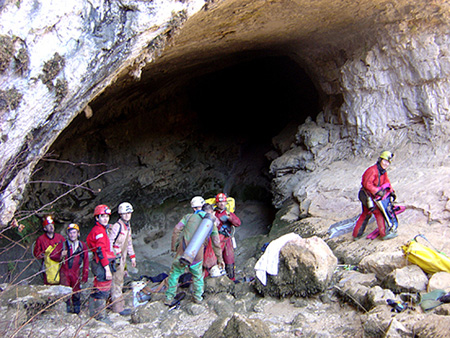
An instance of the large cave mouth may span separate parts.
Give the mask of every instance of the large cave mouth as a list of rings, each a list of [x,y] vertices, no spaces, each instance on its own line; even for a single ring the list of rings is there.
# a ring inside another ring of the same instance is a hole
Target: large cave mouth
[[[200,77],[193,78],[190,82],[188,91],[192,109],[198,113],[200,125],[204,131],[212,127],[212,133],[218,136],[226,134],[246,139],[246,143],[253,143],[270,145],[271,138],[275,136],[289,123],[296,123],[301,124],[307,116],[316,116],[319,108],[318,95],[311,81],[302,68],[287,56],[274,56],[253,59]]]
[[[155,84],[150,81],[134,82],[131,87],[111,88],[91,103],[93,115],[89,120],[84,114],[78,115],[53,144],[49,153],[60,162],[42,160],[32,182],[63,181],[73,185],[82,183],[108,170],[117,169],[85,185],[86,189],[77,189],[57,201],[53,208],[58,223],[78,222],[83,228],[84,238],[92,225],[92,211],[95,205],[106,202],[113,210],[113,220],[118,216],[114,212],[121,201],[130,201],[135,209],[133,221],[143,245],[149,243],[156,253],[168,250],[161,243],[161,239],[167,238],[176,223],[189,209],[189,200],[196,195],[212,197],[223,190],[236,199],[237,208],[236,212],[246,226],[240,230],[240,237],[256,235],[267,232],[274,219],[276,211],[272,204],[270,165],[267,153],[276,151],[271,139],[288,128],[293,139],[297,128],[308,117],[315,118],[319,111],[319,96],[312,82],[302,68],[288,56],[263,56],[201,72],[188,72]],[[34,210],[62,195],[69,189],[65,186],[46,183],[33,183],[29,186],[24,209]],[[171,83],[170,89],[163,84]],[[92,165],[78,165],[85,162]]]

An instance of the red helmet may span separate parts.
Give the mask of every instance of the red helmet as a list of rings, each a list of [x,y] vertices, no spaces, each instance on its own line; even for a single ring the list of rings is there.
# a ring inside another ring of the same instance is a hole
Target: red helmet
[[[103,205],[103,204],[95,207],[94,212],[94,217],[102,214],[106,214],[111,215],[111,210],[107,205]]]
[[[49,224],[54,224],[54,223],[53,219],[51,215],[48,215],[44,217],[42,224],[43,227],[47,226]]]
[[[224,193],[220,193],[216,195],[216,203],[221,202],[225,202],[227,201],[227,197]]]

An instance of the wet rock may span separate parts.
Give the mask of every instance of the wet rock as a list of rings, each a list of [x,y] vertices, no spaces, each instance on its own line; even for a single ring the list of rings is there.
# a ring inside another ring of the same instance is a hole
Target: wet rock
[[[267,274],[267,284],[263,285],[257,278],[255,286],[260,293],[276,297],[284,297],[290,295],[298,295],[305,296],[315,294],[324,291],[328,286],[332,278],[335,269],[337,265],[337,259],[323,240],[317,237],[305,239],[300,239],[301,245],[289,241],[281,250],[279,256],[278,275],[271,275]]]
[[[383,281],[383,285],[384,287],[392,290],[397,293],[404,292],[417,292],[426,290],[428,279],[426,275],[420,267],[416,265],[410,265],[400,269],[396,269],[386,276],[386,277]]]
[[[270,331],[266,324],[262,321],[258,319],[250,319],[236,313],[230,318],[225,319],[221,318],[217,319],[206,332],[203,337],[206,338],[219,338],[217,337],[226,338],[233,338],[237,337],[256,338],[271,337]]]

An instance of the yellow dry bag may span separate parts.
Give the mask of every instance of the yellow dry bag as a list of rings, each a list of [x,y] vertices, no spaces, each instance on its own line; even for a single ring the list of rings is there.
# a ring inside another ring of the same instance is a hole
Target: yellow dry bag
[[[421,267],[424,272],[432,274],[442,271],[446,272],[450,272],[450,259],[442,253],[441,253],[422,244],[418,243],[416,239],[418,236],[422,237],[426,239],[423,235],[416,235],[414,239],[410,241],[405,245],[401,247],[408,261]]]
[[[226,210],[234,213],[235,209],[235,199],[232,197],[227,197],[227,199]],[[207,203],[213,205],[214,209],[217,206],[215,197],[204,200]]]
[[[48,283],[51,284],[59,284],[60,282],[60,272],[59,274],[60,267],[60,263],[51,259],[50,255],[55,249],[57,245],[56,243],[54,246],[50,246],[45,250],[44,255],[44,263],[46,278]]]

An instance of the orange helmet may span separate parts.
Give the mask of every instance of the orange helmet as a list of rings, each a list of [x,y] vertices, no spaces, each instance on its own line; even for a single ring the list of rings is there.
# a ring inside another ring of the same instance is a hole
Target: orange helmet
[[[224,193],[220,193],[216,195],[216,203],[221,202],[225,202],[227,201],[227,197]]]
[[[94,217],[102,214],[106,214],[111,215],[111,210],[107,205],[103,205],[97,205],[94,210]]]
[[[46,215],[48,216],[45,216],[42,223],[43,227],[44,227],[50,224],[54,224],[54,223],[53,219],[51,215]]]
[[[78,231],[79,233],[80,231],[79,226],[77,224],[73,223],[69,224],[66,230],[67,234],[70,230],[74,229]]]

